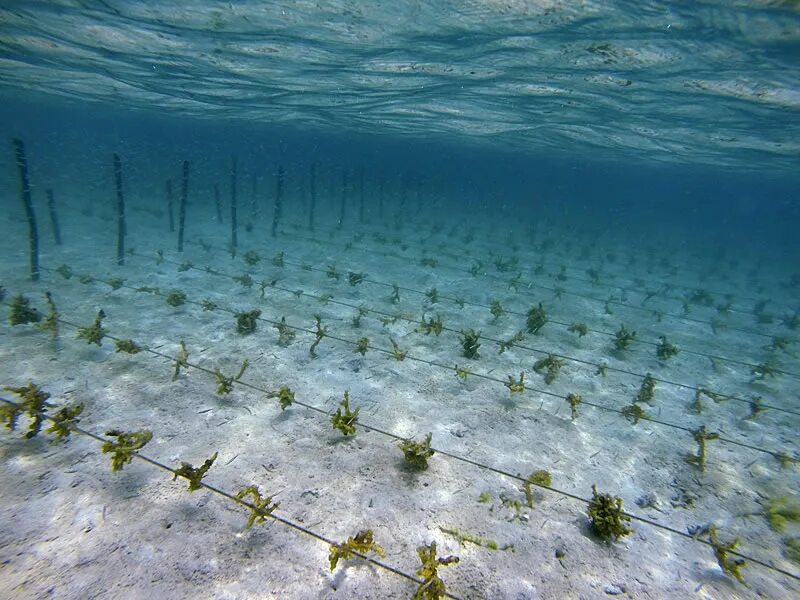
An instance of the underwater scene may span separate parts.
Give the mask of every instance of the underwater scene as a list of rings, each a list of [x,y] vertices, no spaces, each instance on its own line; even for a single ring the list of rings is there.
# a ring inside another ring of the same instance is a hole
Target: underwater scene
[[[788,599],[800,597],[800,6],[789,0],[665,2],[595,1],[287,2],[8,0],[0,8],[0,388],[0,598],[339,599]]]

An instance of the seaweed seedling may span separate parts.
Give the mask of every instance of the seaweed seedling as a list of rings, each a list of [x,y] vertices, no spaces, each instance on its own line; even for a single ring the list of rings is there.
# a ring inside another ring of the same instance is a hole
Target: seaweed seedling
[[[547,322],[547,317],[546,312],[541,302],[540,302],[537,307],[534,307],[529,310],[527,314],[526,325],[528,333],[538,334],[540,330]]]
[[[571,412],[571,420],[575,420],[578,415],[577,407],[582,403],[582,396],[574,393],[568,393],[565,399],[570,406]]]
[[[84,285],[87,285],[92,283],[95,281],[93,277],[88,275],[81,275],[79,278],[79,282]]]
[[[751,372],[754,376],[753,381],[761,381],[769,377],[776,377],[780,372],[769,360],[752,368]]]
[[[234,382],[239,382],[249,365],[249,361],[246,358],[242,363],[240,370],[235,376],[225,376],[217,367],[214,372],[217,382],[217,395],[227,395],[232,391]]]
[[[737,538],[730,542],[724,544],[719,541],[717,534],[716,526],[712,524],[708,530],[709,542],[712,547],[719,566],[725,574],[733,577],[741,583],[744,583],[744,578],[739,570],[747,564],[743,558],[729,558],[728,553],[735,550],[740,540]]]
[[[520,342],[524,341],[524,333],[520,331],[510,338],[506,340],[502,340],[498,342],[499,350],[498,354],[503,354],[507,350]]]
[[[22,412],[26,412],[31,420],[28,432],[24,435],[28,439],[34,438],[40,431],[44,418],[44,414],[47,409],[46,402],[50,397],[49,393],[44,391],[36,384],[29,382],[28,386],[18,387],[4,387],[3,389],[16,395],[21,401],[18,405],[4,404],[0,419],[5,422],[8,429],[15,430],[17,419]]]
[[[124,284],[124,278],[115,277],[108,280],[107,283],[113,291],[119,290]]]
[[[438,337],[443,330],[443,322],[441,314],[437,314],[435,317],[431,317],[426,321],[425,317],[423,314],[420,325],[420,330],[426,334],[424,335],[434,334]]]
[[[59,331],[58,325],[60,316],[51,294],[49,291],[45,293],[45,297],[48,307],[48,313],[42,322],[37,325],[38,328],[44,331],[49,331],[52,338],[57,338]]]
[[[405,460],[414,468],[422,470],[427,469],[428,465],[428,459],[433,456],[435,452],[431,447],[432,435],[430,431],[423,442],[416,442],[412,440],[404,440],[399,443],[399,449],[403,452]]]
[[[800,501],[796,498],[792,498],[788,496],[783,496],[770,499],[766,502],[763,513],[772,529],[781,534],[789,523],[800,523]]]
[[[626,406],[622,408],[621,413],[624,417],[634,425],[638,424],[639,420],[643,419],[650,420],[651,416],[646,413],[639,405],[634,403]]]
[[[533,370],[540,374],[544,374],[545,381],[546,385],[552,383],[557,377],[564,363],[563,359],[559,358],[552,354],[549,354],[548,356],[534,363]]]
[[[635,401],[638,402],[646,402],[644,403],[652,404],[654,397],[654,392],[656,384],[656,380],[648,372],[642,382],[640,389],[637,394]]]
[[[606,363],[599,363],[595,372],[596,377],[597,376],[605,377],[607,376],[608,366]]]
[[[704,472],[706,461],[706,443],[709,441],[718,439],[720,436],[716,433],[708,433],[704,424],[697,429],[693,431],[693,436],[698,445],[698,450],[696,455],[690,453],[686,455],[684,459],[688,464],[692,464],[698,467],[701,472]]]
[[[784,547],[783,555],[787,558],[800,566],[800,537],[787,537],[783,539]]]
[[[369,314],[369,309],[363,306],[357,307],[357,309],[351,320],[353,327],[360,328],[361,324],[361,319]]]
[[[285,255],[283,251],[279,251],[271,260],[271,264],[282,269],[285,265],[285,261],[284,259]]]
[[[329,556],[330,571],[334,571],[337,565],[340,560],[344,561],[353,558],[355,552],[364,555],[370,552],[374,552],[381,557],[386,556],[383,548],[375,543],[372,530],[371,529],[361,530],[354,536],[350,537],[344,542],[338,544],[334,544],[330,547]]]
[[[241,285],[246,288],[251,288],[253,284],[253,280],[249,274],[245,273],[244,274],[237,276],[232,277],[235,281]]]
[[[142,430],[134,432],[126,432],[114,429],[106,432],[105,435],[117,438],[116,441],[107,440],[102,445],[100,450],[104,453],[111,453],[111,457],[112,471],[118,471],[131,462],[135,454],[152,439],[153,433],[148,430]]]
[[[255,309],[250,311],[240,312],[235,314],[236,322],[236,330],[238,334],[246,335],[255,332],[258,319],[263,312],[259,309]]]
[[[524,372],[521,372],[518,380],[515,380],[510,374],[508,377],[508,382],[503,383],[509,390],[511,394],[519,394],[523,393],[525,389],[524,382]]]
[[[761,414],[766,410],[763,405],[761,396],[755,396],[749,401],[749,405],[750,413],[743,419],[750,421],[755,420]]]
[[[479,358],[479,349],[480,345],[479,340],[481,332],[475,332],[472,328],[461,332],[462,338],[462,344],[463,356],[470,359],[475,359]]]
[[[51,425],[46,429],[46,433],[52,433],[55,437],[52,443],[57,443],[66,440],[70,435],[73,429],[81,419],[78,418],[83,411],[83,404],[70,405],[60,408],[55,414],[51,415]]]
[[[171,292],[167,295],[165,300],[168,305],[173,307],[177,307],[183,305],[186,301],[187,297],[185,293],[181,290],[176,290]]]
[[[55,271],[59,274],[65,279],[70,280],[74,273],[73,270],[66,264],[61,264]]]
[[[631,520],[623,511],[623,500],[619,497],[613,497],[608,493],[599,494],[596,485],[592,485],[593,496],[588,506],[587,512],[590,519],[590,524],[593,531],[599,538],[605,541],[616,540],[632,533],[632,529],[625,524]]]
[[[334,279],[337,281],[340,279],[341,275],[337,270],[335,266],[336,265],[328,265],[326,273],[326,277]]]
[[[269,516],[281,505],[278,501],[273,503],[274,495],[263,497],[262,496],[257,486],[253,485],[242,489],[236,495],[236,499],[249,508],[251,512],[246,523],[245,528],[249,530],[256,521],[260,523],[264,521]],[[249,496],[253,499],[249,501],[245,499]]]
[[[514,292],[519,292],[519,287],[522,283],[522,273],[518,272],[515,276],[508,281],[507,289],[512,290],[512,288]]]
[[[356,345],[353,352],[359,353],[363,356],[365,355],[369,347],[369,339],[366,337],[362,337],[357,340]]]
[[[358,272],[354,272],[350,271],[348,274],[348,281],[351,286],[357,285],[361,283],[365,280],[365,273]]]
[[[392,345],[392,350],[390,354],[391,357],[398,361],[404,361],[407,355],[407,351],[403,351],[395,340],[391,336],[389,339]]]
[[[426,291],[425,290],[425,295],[430,303],[433,304],[438,303],[439,299],[439,293],[437,287],[433,287]]]
[[[285,316],[281,316],[281,321],[273,326],[279,333],[278,344],[282,347],[286,347],[290,345],[296,336],[295,330],[287,325],[286,322]]]
[[[438,568],[459,562],[459,558],[455,556],[441,557],[436,557],[436,541],[430,544],[417,547],[417,553],[422,564],[416,575],[424,578],[411,600],[440,600],[446,593],[446,588],[445,584],[438,574]]]
[[[636,337],[636,331],[629,331],[623,323],[615,334],[615,340],[614,345],[617,351],[621,352],[627,350],[632,342]]]
[[[393,304],[397,304],[401,302],[400,301],[399,286],[393,283],[392,286],[393,290],[389,298],[389,302]]]
[[[321,324],[321,315],[314,315],[315,319],[315,340],[310,347],[309,352],[312,357],[315,358],[317,357],[316,348],[323,338],[327,335],[328,327]]]
[[[185,344],[184,340],[179,340],[179,349],[174,360],[173,367],[174,365],[174,371],[172,379],[173,381],[178,378],[181,368],[189,369],[188,361],[189,353]]]
[[[465,301],[466,302],[464,298],[459,296],[457,296],[452,298],[452,299],[455,305],[459,307],[459,309],[463,309],[465,305]]]
[[[589,330],[588,326],[583,323],[573,323],[568,326],[568,331],[572,333],[576,333],[579,337],[583,337],[588,334]]]
[[[42,317],[38,310],[30,307],[30,300],[22,294],[13,297],[10,304],[9,323],[13,326],[22,324],[37,323],[41,321]]]
[[[333,428],[338,429],[344,436],[356,435],[356,430],[355,425],[357,424],[360,407],[351,413],[349,405],[349,392],[345,391],[340,406],[335,414],[331,417],[331,421]]]
[[[251,266],[255,266],[259,263],[261,259],[260,255],[255,251],[251,250],[244,253],[243,258],[247,265]]]
[[[671,358],[676,355],[679,351],[678,347],[668,342],[665,336],[661,335],[663,336],[659,336],[659,342],[657,346],[656,353],[659,360],[665,361]]]
[[[85,327],[78,327],[77,338],[86,340],[87,344],[91,344],[93,343],[99,346],[102,346],[102,339],[106,336],[106,331],[102,326],[102,321],[106,316],[103,310],[101,308],[97,314],[95,320],[92,325]]]
[[[496,321],[505,314],[505,310],[503,308],[501,304],[498,300],[492,300],[490,303],[490,312],[493,316],[495,321]]]
[[[216,451],[212,456],[205,461],[200,467],[195,467],[189,463],[182,462],[180,467],[174,470],[173,482],[180,476],[189,481],[188,490],[195,491],[202,488],[201,483],[206,474],[213,464],[219,454]]]
[[[321,304],[323,305],[327,305],[333,297],[331,294],[325,293],[317,297],[317,301]],[[300,291],[295,293],[298,298],[302,295],[302,291]]]
[[[459,367],[457,364],[455,367],[455,375],[464,381],[466,381],[467,377],[473,372],[469,368]]]
[[[423,257],[420,262],[420,265],[429,267],[434,268],[438,265],[438,261],[436,259],[429,257]]]
[[[136,354],[142,351],[142,347],[137,344],[131,339],[126,339],[124,340],[116,340],[115,343],[116,348],[115,352],[119,353],[121,352],[131,354]]]
[[[534,470],[524,482],[522,486],[522,490],[526,497],[526,503],[529,508],[533,509],[534,507],[532,485],[543,487],[550,487],[552,482],[551,474],[546,470]]]
[[[279,390],[267,393],[267,398],[277,398],[282,411],[289,407],[294,402],[295,396],[294,392],[290,388],[286,387],[281,387]]]

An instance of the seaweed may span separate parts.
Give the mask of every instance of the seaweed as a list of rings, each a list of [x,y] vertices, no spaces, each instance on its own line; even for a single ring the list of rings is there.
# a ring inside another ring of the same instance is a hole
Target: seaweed
[[[66,440],[70,435],[72,431],[79,421],[78,417],[82,414],[84,408],[83,404],[65,406],[61,408],[54,414],[50,416],[51,424],[44,432],[51,433],[55,436],[53,443],[57,443]]]
[[[183,305],[186,301],[187,298],[186,293],[181,290],[176,290],[171,292],[167,295],[165,300],[167,304],[173,307],[177,307]]]
[[[251,288],[253,284],[253,280],[249,274],[245,273],[238,276],[234,276],[232,279],[241,285],[246,288]]]
[[[262,496],[257,486],[251,485],[240,490],[236,495],[236,499],[249,508],[251,512],[246,523],[245,528],[249,530],[256,521],[262,524],[280,505],[279,501],[273,503],[274,495],[263,497]],[[251,501],[244,500],[249,496],[253,497]]]
[[[615,340],[614,345],[617,351],[623,352],[628,349],[632,341],[634,341],[636,337],[636,331],[629,331],[623,323],[615,334]]]
[[[330,572],[334,571],[339,561],[353,558],[355,552],[364,555],[370,552],[374,552],[381,557],[386,556],[383,548],[375,543],[372,530],[371,529],[361,530],[354,536],[350,537],[344,542],[338,544],[334,544],[330,547],[329,556]]]
[[[202,488],[202,480],[217,458],[218,454],[216,451],[211,457],[206,460],[200,467],[193,467],[190,463],[182,462],[180,467],[174,470],[173,482],[179,477],[183,477],[189,481],[188,490],[194,491]]]
[[[286,322],[285,316],[282,316],[280,322],[272,326],[279,332],[278,345],[282,347],[288,347],[296,337],[296,331],[287,325]]]
[[[552,483],[552,478],[550,473],[546,470],[534,470],[523,483],[522,490],[526,497],[526,503],[529,508],[534,509],[532,485],[535,485],[541,487],[550,487]]]
[[[755,420],[762,413],[766,410],[763,405],[761,396],[754,396],[749,402],[750,413],[743,420]]]
[[[433,304],[438,303],[439,299],[439,293],[437,287],[433,287],[426,291],[425,290],[425,295],[430,303]]]
[[[124,340],[115,340],[116,350],[117,353],[122,352],[130,354],[136,354],[142,351],[142,347],[137,344],[131,339],[126,339]]]
[[[463,309],[465,305],[465,299],[459,296],[457,296],[452,298],[453,302],[461,309]]]
[[[366,274],[361,272],[356,272],[348,271],[348,281],[351,286],[355,286],[362,283],[365,280]]]
[[[88,275],[82,275],[78,277],[81,284],[87,285],[92,283],[95,281],[93,277]]]
[[[741,558],[729,558],[728,553],[735,550],[740,540],[737,538],[730,542],[722,544],[718,539],[716,526],[712,524],[708,529],[709,543],[712,547],[719,566],[725,574],[733,577],[742,584],[745,580],[739,570],[746,565],[746,561]]]
[[[623,512],[623,500],[619,497],[614,497],[606,493],[598,493],[596,485],[592,485],[593,498],[588,505],[587,512],[592,530],[599,538],[605,541],[616,540],[630,534],[633,530],[625,524],[631,521],[630,517]]]
[[[404,361],[407,355],[407,351],[402,351],[399,345],[394,339],[390,337],[389,339],[393,347],[392,351],[390,353],[391,357],[398,361]]]
[[[800,500],[796,497],[782,496],[767,500],[763,513],[769,524],[771,529],[779,533],[783,532],[787,524],[792,523],[800,523]]]
[[[414,468],[422,470],[427,469],[428,465],[428,459],[433,456],[435,452],[431,447],[432,434],[430,431],[423,442],[416,442],[410,439],[401,441],[398,446],[403,453],[405,460]]]
[[[34,438],[40,431],[47,408],[46,402],[50,397],[49,393],[44,391],[36,384],[29,382],[28,386],[18,387],[7,386],[2,389],[11,392],[22,400],[15,407],[9,404],[3,407],[1,420],[5,422],[8,429],[15,430],[17,419],[22,412],[26,412],[31,421],[28,432],[24,435],[28,439]]]
[[[285,255],[283,251],[279,251],[271,260],[271,265],[281,268],[285,267],[285,262],[284,257]]]
[[[189,353],[185,344],[184,340],[180,340],[178,353],[176,354],[173,365],[174,367],[174,371],[172,379],[173,381],[177,379],[181,368],[189,369],[188,361]]]
[[[67,264],[63,264],[58,267],[55,271],[59,274],[65,279],[69,280],[74,274],[73,270]]]
[[[353,327],[360,328],[361,324],[361,319],[369,314],[370,310],[363,306],[359,306],[356,312],[353,316],[351,320]]]
[[[259,309],[253,309],[255,310],[235,313],[236,325],[236,332],[242,335],[247,335],[255,332],[258,319],[263,312]]]
[[[505,314],[505,311],[501,304],[498,300],[492,300],[490,303],[490,312],[493,316],[495,321],[496,321]]]
[[[440,335],[444,328],[441,314],[437,313],[436,317],[431,317],[426,321],[424,314],[423,315],[420,324],[420,329],[427,335],[434,333],[437,337]]]
[[[570,406],[571,412],[571,420],[575,420],[578,415],[577,407],[582,403],[582,396],[574,393],[568,393],[565,399]]]
[[[797,564],[800,564],[800,537],[787,537],[782,540],[785,546],[783,553],[786,558]]]
[[[327,305],[333,297],[331,294],[326,293],[317,297],[318,302],[323,305]],[[302,295],[302,290],[295,293],[298,298]]]
[[[541,302],[540,302],[537,307],[534,307],[529,310],[527,314],[526,323],[527,333],[538,334],[541,329],[547,322],[547,317],[546,312]]]
[[[597,376],[606,377],[607,375],[608,365],[604,363],[599,363],[595,372],[596,377]]]
[[[251,266],[255,266],[260,262],[261,258],[257,251],[249,250],[243,254],[243,258],[247,265]]]
[[[622,408],[621,413],[624,417],[634,425],[638,424],[639,420],[643,419],[650,420],[652,417],[643,410],[639,405],[634,403],[626,406]]]
[[[642,402],[652,404],[654,397],[655,385],[656,387],[656,381],[649,372],[647,373],[643,380],[635,400],[637,402]]]
[[[327,335],[328,327],[321,324],[321,315],[314,315],[316,328],[314,332],[315,336],[315,340],[310,347],[309,350],[310,355],[314,358],[317,358],[316,349],[323,338]]]
[[[232,391],[234,382],[239,382],[249,365],[249,361],[246,358],[242,363],[240,370],[235,376],[225,376],[217,367],[214,372],[217,382],[217,388],[216,393],[219,395],[227,395]]]
[[[12,326],[31,323],[39,323],[43,317],[37,309],[30,307],[30,300],[22,294],[18,294],[12,298],[10,305],[9,322]]]
[[[439,262],[435,259],[430,257],[423,257],[420,262],[421,267],[422,266],[427,266],[433,268],[437,267],[438,263]]]
[[[524,382],[524,372],[521,372],[518,380],[515,380],[510,374],[508,377],[508,382],[503,383],[509,390],[511,394],[519,394],[523,393],[525,389]]]
[[[156,253],[156,259],[155,257],[156,264],[157,266],[162,264],[164,260],[164,253],[163,249],[158,249]]]
[[[331,417],[331,421],[333,428],[338,429],[344,436],[356,435],[356,430],[355,425],[357,424],[360,407],[351,412],[349,405],[349,392],[345,391],[340,406],[335,414]]]
[[[455,373],[457,377],[465,381],[472,372],[469,368],[459,367],[457,364],[455,367]]]
[[[117,277],[109,279],[106,283],[110,286],[113,291],[120,289],[124,284],[125,279]]]
[[[472,329],[461,331],[462,339],[462,344],[463,356],[470,359],[475,359],[479,358],[479,349],[480,345],[479,340],[481,332],[476,332]]]
[[[568,331],[572,333],[576,333],[579,337],[583,337],[588,334],[589,330],[588,326],[583,323],[573,323],[568,326]]]
[[[337,281],[340,279],[341,275],[336,269],[335,265],[328,265],[326,273],[326,277],[334,279]]]
[[[492,497],[490,492],[486,491],[480,493],[478,500],[478,503],[487,503],[491,502]]]
[[[552,383],[557,377],[564,363],[563,359],[559,358],[552,354],[548,354],[548,356],[535,362],[533,366],[534,371],[540,374],[544,374],[546,384]]]
[[[781,371],[776,368],[772,362],[768,360],[752,368],[751,372],[754,376],[753,381],[761,381],[769,377],[776,377]]]
[[[37,325],[40,330],[49,331],[52,337],[54,338],[58,337],[59,330],[58,325],[60,316],[51,294],[48,290],[45,294],[45,298],[48,306],[48,313],[42,322]]]
[[[279,390],[270,392],[267,394],[267,398],[277,398],[282,411],[289,407],[294,402],[295,396],[294,392],[290,388],[283,386]]]
[[[369,347],[369,339],[366,337],[362,337],[357,340],[356,345],[353,351],[359,353],[363,356],[365,355]]]
[[[704,424],[696,430],[692,431],[693,436],[698,445],[697,455],[689,453],[684,458],[685,462],[697,466],[702,473],[704,471],[706,462],[706,443],[709,441],[718,439],[720,436],[716,433],[708,433]]]
[[[93,343],[99,346],[102,346],[102,339],[106,336],[106,331],[102,326],[102,321],[106,316],[102,308],[98,312],[92,325],[84,327],[79,327],[77,333],[77,338],[85,340],[88,345]]]
[[[431,542],[431,545],[422,545],[417,548],[417,553],[422,564],[416,575],[424,578],[411,600],[440,600],[446,593],[446,587],[443,581],[438,574],[438,568],[459,562],[459,558],[455,556],[450,556],[442,558],[436,556],[436,542]]]
[[[102,453],[111,453],[112,472],[122,470],[125,464],[129,464],[132,460],[136,452],[146,445],[151,440],[153,435],[151,431],[147,430],[142,430],[134,432],[126,432],[114,429],[106,432],[105,435],[117,438],[116,441],[107,440],[102,444],[101,449]]]
[[[499,350],[498,354],[503,354],[507,350],[520,342],[524,341],[524,333],[521,331],[519,331],[510,338],[506,340],[502,340],[498,342]]]
[[[668,360],[674,356],[679,352],[679,348],[667,341],[666,337],[662,335],[658,337],[659,341],[656,351],[657,359],[664,361]]]

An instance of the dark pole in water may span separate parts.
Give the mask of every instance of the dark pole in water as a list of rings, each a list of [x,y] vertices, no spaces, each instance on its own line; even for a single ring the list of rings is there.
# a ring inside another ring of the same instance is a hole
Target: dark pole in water
[[[169,229],[170,233],[174,233],[174,208],[172,186],[172,180],[168,179],[166,183],[166,190],[168,209],[169,225]]]
[[[20,175],[20,198],[24,206],[29,226],[30,273],[33,281],[39,281],[38,240],[38,232],[31,197],[31,193],[25,149],[23,141],[19,139],[14,139],[13,143],[15,147],[16,160]]]
[[[189,161],[183,161],[181,196],[179,208],[178,239],[178,251],[182,252],[183,248],[185,224],[186,208],[188,193]]]
[[[113,156],[114,174],[117,202],[117,224],[118,228],[117,235],[117,265],[124,265],[125,236],[126,231],[124,198],[122,188],[122,183],[121,162],[119,156],[115,153]]]
[[[219,185],[215,183],[213,187],[216,211],[216,219],[218,223],[222,223],[223,218],[222,217],[222,210],[219,191]]]
[[[55,208],[54,197],[52,189],[47,189],[46,192],[49,215],[55,241],[57,245],[61,245],[62,241],[59,224]]]
[[[284,176],[284,170],[282,166],[279,166],[277,174],[277,182],[275,202],[274,209],[274,213],[271,232],[272,238],[276,237],[277,229],[279,220],[282,214],[282,199]]]
[[[359,172],[359,178],[360,200],[359,217],[359,221],[362,225],[364,222],[364,205],[365,201],[364,178],[364,170],[362,167]]]
[[[347,192],[348,176],[346,168],[342,175],[342,189],[341,193],[340,214],[338,222],[337,229],[341,230],[342,229],[345,216],[345,211],[347,196]]]
[[[314,215],[316,200],[316,162],[312,162],[310,169],[310,196],[309,219],[309,229],[314,230]]]
[[[237,197],[236,193],[237,175],[237,164],[235,156],[232,161],[231,178],[231,252],[232,258],[235,258],[237,250]]]

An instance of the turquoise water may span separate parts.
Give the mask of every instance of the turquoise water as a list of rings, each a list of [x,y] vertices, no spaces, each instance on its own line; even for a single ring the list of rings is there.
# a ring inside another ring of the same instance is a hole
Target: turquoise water
[[[790,598],[800,591],[798,460],[800,192],[800,13],[795,2],[675,3],[459,2],[402,3],[12,2],[0,7],[0,131],[8,142],[0,157],[0,281],[5,307],[0,342],[4,431],[0,435],[0,597],[409,598],[433,585],[418,553],[436,542],[438,557],[459,556],[438,570],[448,594],[460,598]],[[587,510],[598,502],[592,487],[621,499],[629,520],[608,540]],[[116,431],[154,434],[119,472],[109,469]],[[330,549],[369,528],[383,553],[371,547],[329,569]],[[68,440],[57,445],[49,428],[61,407],[84,406]],[[281,505],[247,528],[256,496],[234,497],[252,484]],[[198,466],[217,453],[198,489],[189,491],[182,463]],[[15,407],[30,382],[50,394],[47,405]],[[354,431],[330,426],[346,394],[356,418]],[[408,439],[420,443],[427,467],[401,451]],[[38,244],[33,265],[27,191]],[[25,300],[38,313],[19,319]]]

